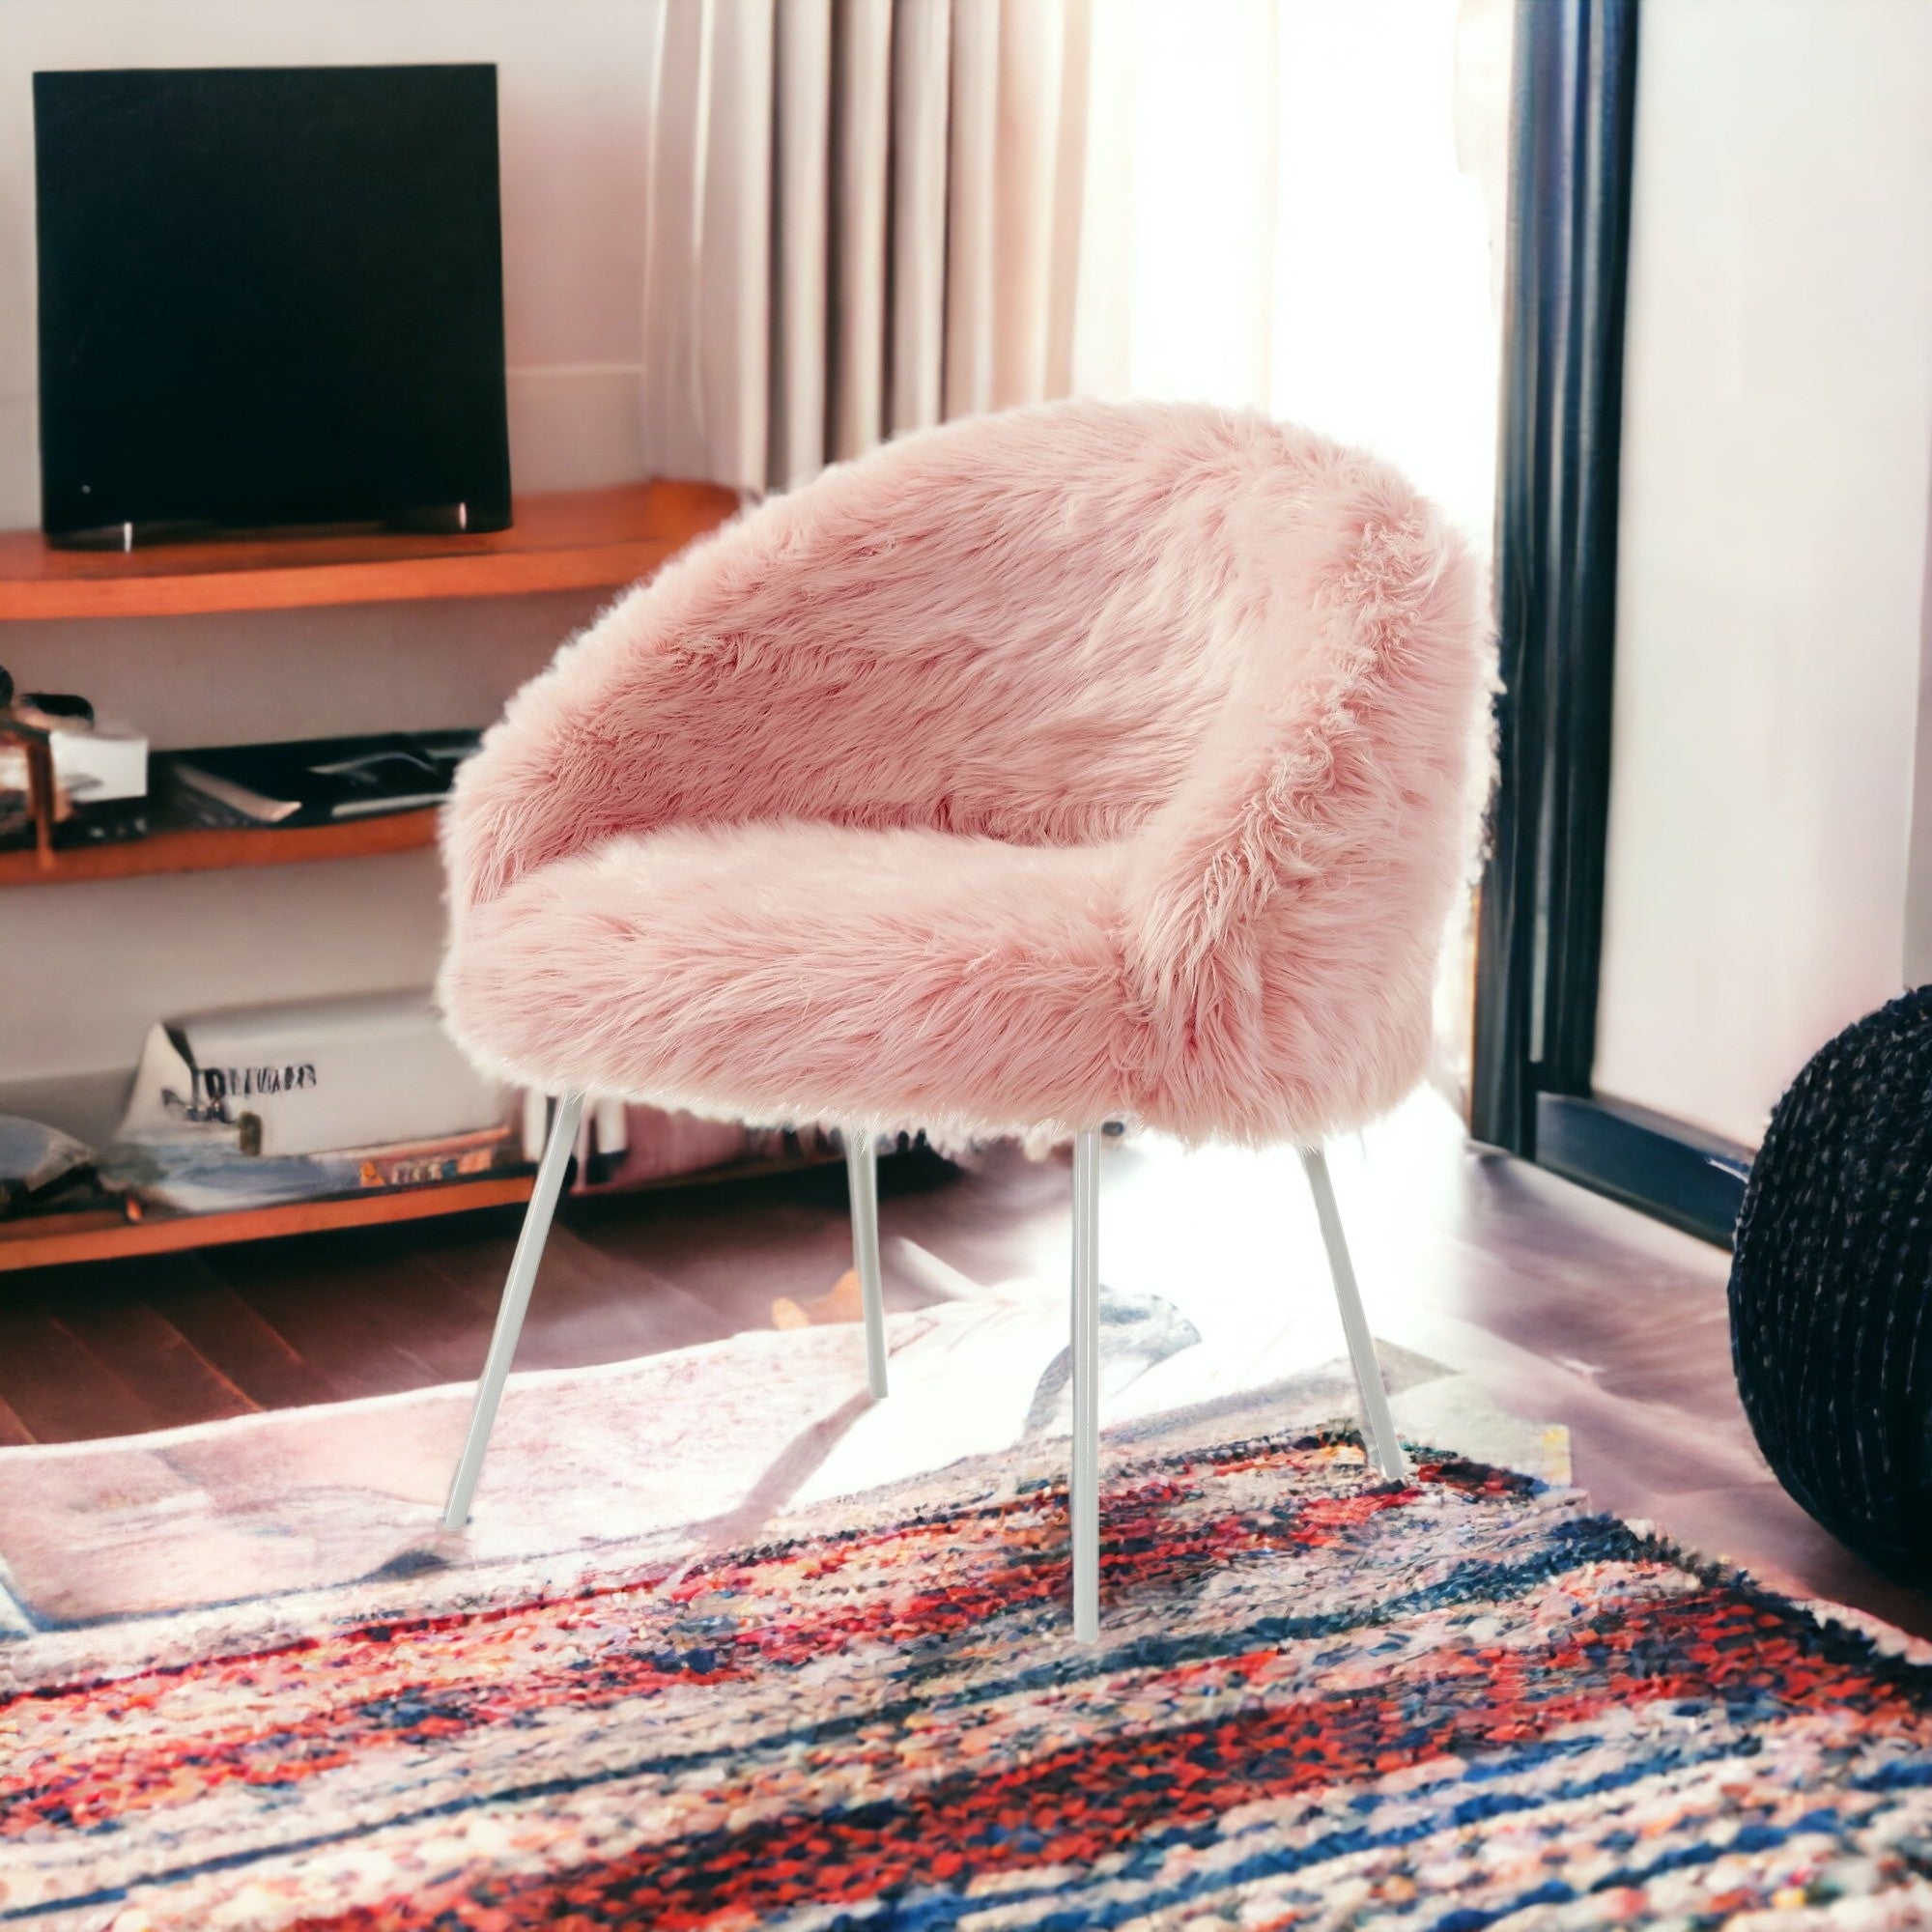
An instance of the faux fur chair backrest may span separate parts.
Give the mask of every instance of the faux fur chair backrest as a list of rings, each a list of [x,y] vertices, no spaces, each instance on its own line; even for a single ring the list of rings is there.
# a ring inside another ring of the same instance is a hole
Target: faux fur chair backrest
[[[966,420],[897,441],[751,512],[630,593],[522,692],[460,779],[444,833],[455,922],[530,871],[623,833],[769,818],[931,828],[1024,844],[1125,845],[1121,944],[1147,1027],[1206,1081],[1280,1049],[1383,1068],[1393,1100],[1426,1055],[1434,957],[1462,864],[1486,640],[1472,558],[1433,510],[1388,467],[1300,430],[1197,407],[1073,402]],[[1367,1028],[1351,1044],[1312,1031]]]

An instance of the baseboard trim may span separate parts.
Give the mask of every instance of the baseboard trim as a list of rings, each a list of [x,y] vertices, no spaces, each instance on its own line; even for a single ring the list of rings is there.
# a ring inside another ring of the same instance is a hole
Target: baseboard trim
[[[1542,1166],[1718,1245],[1729,1248],[1752,1157],[1752,1151],[1647,1110],[1612,1100],[1544,1093],[1537,1095],[1536,1160]]]

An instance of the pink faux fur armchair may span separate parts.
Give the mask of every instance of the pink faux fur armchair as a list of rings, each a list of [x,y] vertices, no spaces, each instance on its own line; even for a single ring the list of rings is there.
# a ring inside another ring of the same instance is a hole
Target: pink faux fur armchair
[[[460,777],[443,830],[453,925],[441,990],[453,1035],[485,1068],[565,1098],[547,1152],[444,1520],[463,1522],[585,1092],[753,1121],[846,1124],[875,1393],[885,1378],[870,1138],[877,1127],[1075,1138],[1074,1533],[1076,1629],[1093,1634],[1096,1600],[1097,1128],[1122,1116],[1192,1140],[1296,1143],[1310,1168],[1354,1354],[1371,1454],[1388,1477],[1405,1469],[1318,1148],[1392,1106],[1425,1068],[1437,945],[1461,872],[1485,652],[1475,570],[1463,545],[1390,468],[1303,431],[1202,408],[1073,402],[964,421],[898,441],[748,514],[632,591],[524,690]]]

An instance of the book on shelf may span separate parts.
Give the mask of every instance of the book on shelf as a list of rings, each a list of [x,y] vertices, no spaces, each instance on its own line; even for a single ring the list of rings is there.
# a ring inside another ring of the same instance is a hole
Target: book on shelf
[[[356,1156],[357,1185],[361,1188],[389,1188],[425,1185],[481,1175],[513,1157],[510,1127],[505,1124],[465,1135],[452,1136],[442,1141],[359,1151]]]
[[[476,749],[480,735],[471,729],[412,734],[398,733],[212,748],[171,753],[161,760],[174,800],[193,811],[213,808],[208,815],[233,814],[238,822],[265,825],[298,825],[333,822],[438,805],[447,794],[459,764]]]
[[[116,1143],[100,1152],[99,1175],[104,1187],[127,1197],[134,1208],[196,1214],[264,1208],[298,1201],[435,1185],[481,1176],[517,1161],[509,1125],[503,1124],[439,1139],[298,1155],[248,1155],[230,1148],[193,1143]]]

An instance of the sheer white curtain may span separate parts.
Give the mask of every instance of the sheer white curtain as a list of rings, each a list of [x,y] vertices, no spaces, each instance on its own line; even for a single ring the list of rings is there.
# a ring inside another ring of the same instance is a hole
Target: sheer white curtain
[[[1248,403],[1383,452],[1486,540],[1493,490],[1510,38],[1508,0],[1126,0],[1136,81],[1114,226],[1131,260],[1122,385],[1133,392]]]
[[[1484,537],[1492,491],[1500,222],[1507,102],[1508,0],[656,0],[644,332],[644,442],[651,468],[755,488],[787,486],[895,433],[949,416],[1073,391],[1192,397],[1260,407],[1383,450]]]

